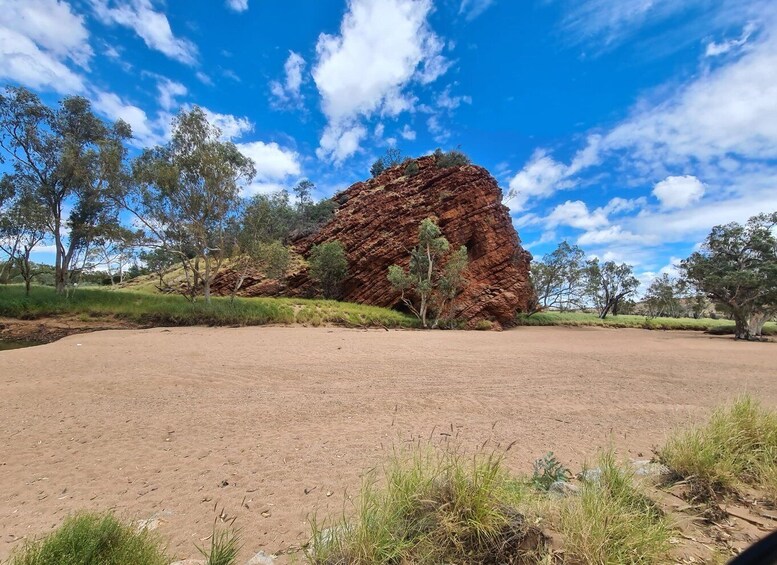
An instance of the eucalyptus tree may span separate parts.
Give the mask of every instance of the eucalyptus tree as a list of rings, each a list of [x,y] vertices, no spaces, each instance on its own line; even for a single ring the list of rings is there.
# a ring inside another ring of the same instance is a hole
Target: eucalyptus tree
[[[202,109],[196,107],[182,112],[173,120],[172,136],[169,143],[144,151],[133,164],[133,187],[122,195],[122,204],[135,215],[147,237],[146,245],[164,250],[166,254],[175,256],[184,269],[186,294],[193,302],[201,289],[206,303],[211,300],[211,285],[230,250],[230,226],[239,210],[241,185],[250,183],[255,174],[254,163],[239,151],[234,143],[223,140],[220,129],[209,123]]]
[[[47,210],[30,193],[18,195],[11,207],[0,219],[0,240],[8,246],[9,260],[9,271],[11,266],[15,265],[25,284],[25,293],[29,295],[32,280],[36,273],[31,262],[31,254],[34,248],[45,239],[47,232]]]
[[[764,323],[777,313],[777,216],[777,212],[754,216],[744,225],[737,223],[715,226],[705,240],[701,249],[682,262],[681,267],[686,279],[715,302],[724,306],[730,311],[735,321],[735,334],[737,338],[747,340],[760,338]]]
[[[13,166],[12,181],[19,191],[29,195],[45,209],[47,231],[51,235],[55,248],[55,284],[58,292],[64,292],[77,265],[83,262],[91,244],[107,227],[117,223],[117,212],[110,197],[127,179],[125,166],[126,150],[125,141],[131,137],[131,128],[121,120],[114,123],[105,122],[95,115],[88,100],[77,96],[64,98],[55,109],[48,108],[35,94],[21,87],[8,87],[0,97],[0,155]]]
[[[563,311],[572,309],[581,306],[585,289],[585,277],[586,267],[585,254],[581,248],[563,240],[553,252],[543,256],[541,260],[532,262],[530,272],[531,280],[537,296],[537,309],[557,309]]]
[[[601,264],[597,258],[587,262],[586,270],[587,290],[587,295],[591,299],[597,310],[599,318],[604,319],[610,313],[617,316],[619,307],[625,298],[635,293],[639,285],[639,281],[633,274],[633,266],[626,264],[617,264],[612,261],[607,261]]]
[[[398,265],[389,266],[388,279],[394,289],[401,293],[400,299],[420,321],[424,328],[437,326],[442,316],[450,309],[455,298],[466,285],[465,271],[468,265],[467,249],[464,245],[450,253],[450,244],[432,218],[426,218],[419,226],[418,245],[411,251],[408,269],[404,269]],[[430,313],[435,316],[433,323],[429,323]]]

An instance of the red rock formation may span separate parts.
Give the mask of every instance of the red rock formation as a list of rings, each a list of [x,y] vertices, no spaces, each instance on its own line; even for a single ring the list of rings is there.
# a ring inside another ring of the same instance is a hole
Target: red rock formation
[[[517,311],[526,310],[534,295],[529,280],[530,253],[522,249],[507,208],[501,204],[502,195],[495,179],[483,168],[472,165],[438,169],[433,156],[417,159],[420,173],[411,177],[403,175],[404,166],[395,167],[372,179],[357,183],[333,198],[339,205],[334,217],[317,232],[293,243],[294,251],[306,256],[313,245],[338,239],[346,248],[349,265],[349,275],[342,285],[343,300],[387,307],[399,305],[399,295],[387,281],[388,267],[395,263],[407,267],[410,249],[416,245],[419,222],[428,217],[436,217],[443,233],[454,248],[465,244],[469,250],[468,285],[455,302],[455,316],[474,326],[479,320],[490,320],[502,325],[511,325]],[[282,285],[258,278],[246,280],[242,295],[312,296],[316,289],[303,267],[293,272]],[[226,274],[214,287],[228,288],[230,275]]]

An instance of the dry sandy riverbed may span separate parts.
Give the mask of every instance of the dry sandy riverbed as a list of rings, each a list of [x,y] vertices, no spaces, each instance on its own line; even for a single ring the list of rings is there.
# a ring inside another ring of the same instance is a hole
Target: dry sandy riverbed
[[[515,442],[506,462],[517,471],[529,471],[531,460],[551,449],[573,469],[612,441],[627,456],[647,455],[671,427],[704,415],[708,408],[747,390],[769,405],[777,407],[777,343],[741,343],[697,333],[581,328],[519,328],[504,332],[426,332],[287,327],[256,328],[190,328],[111,331],[72,336],[44,346],[0,352],[0,561],[25,537],[45,533],[77,509],[112,509],[131,519],[159,518],[159,528],[179,558],[196,556],[194,545],[210,533],[216,514],[223,508],[244,531],[244,554],[281,551],[306,541],[308,515],[317,510],[319,516],[341,512],[345,495],[357,493],[361,472],[381,462],[390,446],[420,438],[439,438],[452,431],[466,448]]]

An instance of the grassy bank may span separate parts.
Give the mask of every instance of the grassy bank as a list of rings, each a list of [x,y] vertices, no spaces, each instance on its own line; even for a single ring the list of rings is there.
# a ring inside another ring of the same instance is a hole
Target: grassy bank
[[[233,303],[227,298],[215,297],[210,305],[200,302],[192,304],[182,297],[120,290],[84,288],[76,290],[72,296],[65,298],[48,287],[33,287],[31,295],[27,298],[21,285],[0,286],[0,316],[25,320],[63,316],[76,316],[86,319],[114,318],[142,325],[177,326],[206,325],[251,325],[308,323],[312,325],[334,324],[355,327],[369,326],[380,327],[416,327],[415,319],[396,311],[370,306],[332,301],[283,298],[236,298]]]
[[[644,316],[628,315],[610,316],[603,320],[598,318],[597,314],[578,312],[541,312],[530,316],[522,315],[517,316],[517,324],[527,326],[594,326],[616,328],[633,328],[657,330],[680,330],[703,331],[718,334],[734,334],[734,322],[730,320],[703,318],[699,319],[687,318],[649,318]],[[777,335],[777,323],[771,322],[766,324],[763,331],[764,335]]]

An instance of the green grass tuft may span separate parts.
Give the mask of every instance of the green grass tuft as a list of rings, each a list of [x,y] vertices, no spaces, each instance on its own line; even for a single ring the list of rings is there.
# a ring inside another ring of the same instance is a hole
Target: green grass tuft
[[[762,489],[771,500],[777,502],[777,412],[763,408],[753,397],[745,395],[741,397],[730,406],[717,409],[706,424],[681,431],[670,437],[659,453],[659,459],[677,475],[697,486],[697,494],[706,495],[720,494],[747,485]]]
[[[515,508],[522,495],[522,487],[508,478],[499,456],[482,454],[470,457],[451,450],[439,451],[417,450],[410,454],[395,455],[384,469],[382,478],[371,472],[366,478],[356,504],[354,517],[326,525],[313,523],[312,541],[305,552],[311,563],[322,565],[433,564],[443,563],[484,564],[536,563],[544,545],[541,533],[528,524]]]
[[[9,565],[167,565],[170,561],[166,556],[157,537],[145,530],[138,532],[134,526],[123,523],[110,514],[97,514],[83,513],[67,518],[59,528],[42,539],[28,542],[11,555]]]
[[[613,452],[609,450],[600,456],[598,464],[601,474],[598,479],[584,482],[579,495],[567,498],[560,502],[558,526],[565,539],[564,553],[566,562],[590,565],[666,563],[672,530],[663,514],[634,481],[633,471],[629,466],[619,465]]]
[[[237,556],[241,548],[239,531],[229,528],[218,530],[214,524],[213,532],[211,538],[210,548],[207,549],[197,546],[198,551],[206,558],[206,565],[234,565],[237,561]]]

